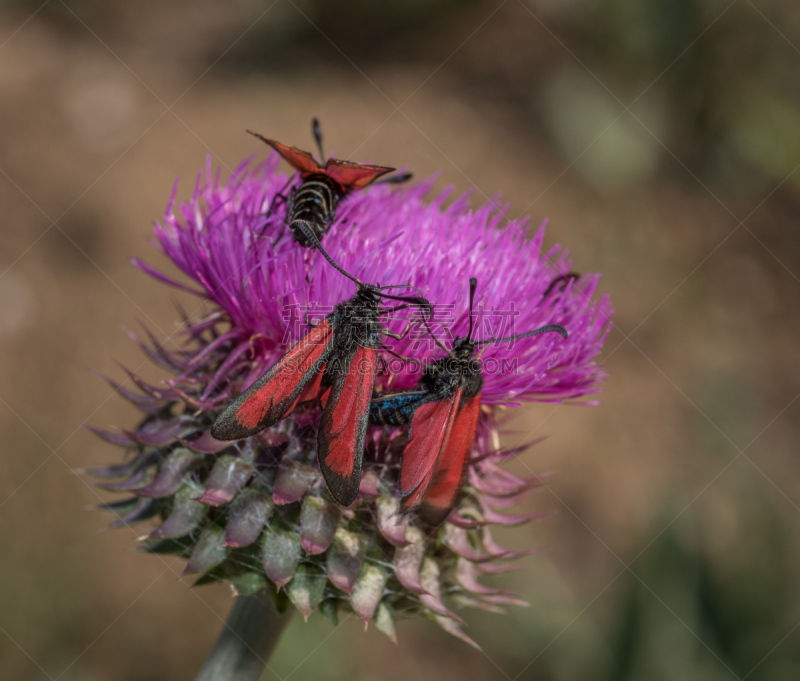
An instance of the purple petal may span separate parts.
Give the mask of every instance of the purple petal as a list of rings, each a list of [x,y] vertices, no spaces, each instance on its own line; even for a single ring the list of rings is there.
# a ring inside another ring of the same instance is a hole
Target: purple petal
[[[124,433],[116,433],[89,425],[84,425],[83,427],[92,432],[102,439],[112,444],[125,447],[132,446],[135,444],[134,440]]]
[[[179,434],[187,425],[178,419],[173,419],[165,421],[154,419],[143,426],[134,432],[122,431],[127,435],[142,444],[157,447],[162,447],[177,441]]]
[[[133,404],[142,411],[149,414],[156,414],[168,404],[168,401],[148,395],[143,395],[127,388],[109,377],[102,376],[103,380],[109,384],[114,391]]]
[[[134,266],[140,269],[159,281],[179,290],[204,298],[206,297],[205,293],[201,291],[197,291],[186,286],[170,278],[138,258],[131,258],[130,261]]]
[[[341,511],[337,505],[327,502],[318,497],[306,496],[303,503],[300,519],[302,547],[308,556],[325,552],[332,542],[341,518]]]
[[[93,483],[93,486],[101,487],[106,490],[119,492],[136,490],[148,484],[153,479],[153,467],[152,462],[141,465],[130,477],[114,482],[107,482]]]
[[[153,517],[158,511],[158,503],[155,499],[139,498],[133,506],[128,511],[124,513],[115,521],[109,524],[109,528],[116,528],[133,525]]]
[[[79,473],[91,475],[91,476],[106,479],[111,479],[118,478],[129,475],[136,469],[142,465],[146,458],[139,451],[135,456],[125,463],[106,467],[83,469],[78,469]],[[147,457],[151,462],[156,460],[152,457]]]
[[[539,490],[539,486],[533,486],[521,492],[501,497],[497,496],[485,495],[483,497],[484,504],[495,509],[508,508],[515,505],[537,493]]]
[[[469,518],[465,517],[456,511],[452,511],[446,521],[461,528],[472,529],[480,526],[482,522]]]
[[[480,583],[477,578],[478,569],[476,564],[464,558],[460,557],[457,561],[456,570],[456,580],[463,588],[472,593],[477,594],[510,594],[510,592],[500,589],[487,586]]]

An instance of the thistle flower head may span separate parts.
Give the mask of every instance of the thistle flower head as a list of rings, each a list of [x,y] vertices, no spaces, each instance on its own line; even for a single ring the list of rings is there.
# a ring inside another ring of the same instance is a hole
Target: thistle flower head
[[[466,194],[445,205],[449,190],[429,200],[433,180],[398,189],[377,185],[345,197],[322,244],[337,264],[365,283],[399,286],[389,293],[413,296],[415,288],[435,304],[431,330],[446,348],[470,327],[469,278],[478,278],[472,337],[477,340],[512,336],[553,323],[567,328],[570,338],[546,334],[480,347],[483,380],[481,420],[460,502],[440,528],[430,528],[412,513],[401,518],[396,482],[405,433],[397,428],[371,426],[358,500],[343,510],[330,498],[315,461],[317,407],[311,403],[259,435],[234,443],[215,441],[208,432],[217,415],[335,305],[353,295],[355,284],[334,270],[317,251],[295,245],[286,226],[287,193],[299,180],[276,171],[280,159],[274,154],[258,165],[248,159],[223,183],[208,163],[189,201],[176,206],[175,191],[155,235],[156,245],[190,280],[182,285],[141,261],[134,264],[164,283],[199,295],[204,312],[188,316],[181,346],[173,348],[150,337],[136,340],[170,375],[163,385],[151,386],[131,374],[138,391],[113,384],[144,413],[136,429],[97,433],[133,453],[126,463],[94,471],[104,488],[131,495],[108,507],[120,516],[113,526],[151,521],[154,527],[142,539],[147,551],[176,553],[188,559],[186,574],[199,574],[198,584],[227,579],[238,593],[271,592],[281,608],[290,602],[307,617],[316,608],[331,620],[345,607],[393,637],[396,616],[417,611],[466,641],[453,605],[471,605],[493,610],[518,600],[506,592],[479,583],[478,576],[503,570],[501,562],[527,552],[505,551],[491,539],[491,526],[520,524],[531,517],[500,512],[535,489],[539,482],[519,479],[498,466],[515,452],[501,452],[493,405],[513,405],[522,400],[561,402],[598,391],[605,372],[594,362],[608,331],[612,305],[606,296],[595,298],[597,276],[567,277],[572,262],[558,245],[542,254],[544,224],[528,241],[524,221],[510,221],[491,203],[472,211]],[[444,356],[423,325],[390,348],[401,355],[429,362]],[[377,375],[376,391],[412,388],[420,378],[413,365],[386,358],[390,370]],[[399,334],[410,320],[404,313],[389,318],[386,327]]]

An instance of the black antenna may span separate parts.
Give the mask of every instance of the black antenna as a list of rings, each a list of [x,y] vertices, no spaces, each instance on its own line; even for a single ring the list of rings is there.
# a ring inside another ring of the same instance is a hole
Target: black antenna
[[[470,280],[470,287],[469,310],[469,328],[468,333],[465,340],[469,343],[473,329],[473,307],[474,297],[477,285],[477,279],[473,277]]]
[[[337,264],[322,247],[317,237],[309,227],[309,223],[303,220],[295,220],[291,225],[297,225],[305,236],[334,268],[342,274],[354,282],[359,288],[365,285],[360,280],[352,276]]]
[[[427,319],[423,318],[423,323],[427,330],[429,334],[433,339],[436,345],[441,349],[445,351],[448,355],[452,356],[452,352],[445,347],[438,339],[433,333],[429,325],[428,324]]]
[[[566,286],[570,281],[574,281],[580,279],[581,275],[575,272],[571,272],[555,277],[548,286],[542,295],[542,298],[547,297],[559,283],[565,282],[565,286],[560,290],[563,291],[566,287]]]
[[[324,164],[326,160],[323,150],[322,139],[322,134],[320,124],[316,117],[312,119],[312,133],[316,141],[318,148],[320,156],[320,163]]]
[[[413,296],[394,296],[377,292],[380,297],[393,300],[408,302],[414,305],[422,307],[428,310],[429,314],[432,310],[432,303],[423,297]]]
[[[475,345],[483,345],[492,343],[509,341],[532,336],[548,332],[554,331],[560,334],[564,339],[568,339],[568,333],[563,326],[556,324],[550,324],[552,325],[547,325],[533,331],[504,338],[496,338],[475,342]]]
[[[396,288],[409,288],[417,291],[420,295],[424,297],[421,290],[417,287],[413,285],[408,284],[406,285],[397,285],[379,286],[378,288],[381,290]]]

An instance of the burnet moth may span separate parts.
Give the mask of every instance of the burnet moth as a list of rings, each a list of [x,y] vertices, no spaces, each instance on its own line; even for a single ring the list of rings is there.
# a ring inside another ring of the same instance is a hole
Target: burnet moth
[[[567,339],[568,333],[561,325],[551,324],[532,331],[504,338],[494,338],[478,341],[472,339],[473,323],[473,303],[477,280],[470,278],[470,320],[467,336],[455,338],[449,351],[434,337],[435,341],[448,355],[425,366],[417,388],[411,391],[378,396],[373,399],[370,411],[370,421],[375,424],[400,426],[410,423],[409,439],[403,453],[399,484],[403,510],[407,511],[418,506],[421,517],[432,525],[438,525],[445,520],[455,503],[462,484],[478,424],[483,377],[479,361],[474,357],[477,346],[519,339],[553,331]]]
[[[431,304],[423,297],[389,295],[382,290],[401,286],[380,287],[363,283],[342,269],[325,251],[308,225],[301,223],[299,228],[333,267],[356,284],[357,290],[353,297],[336,305],[328,315],[221,413],[211,429],[212,437],[221,440],[237,440],[251,436],[273,425],[290,414],[300,402],[316,399],[319,393],[323,410],[317,438],[317,454],[320,468],[331,495],[342,506],[350,505],[358,494],[365,439],[382,335],[402,339],[414,323],[409,323],[402,334],[392,333],[381,324],[381,315],[413,306],[423,307],[424,313],[430,314]],[[389,299],[405,303],[387,310],[380,308],[382,299]]]
[[[273,148],[296,170],[300,172],[302,183],[290,191],[287,207],[287,221],[295,241],[306,247],[313,245],[299,226],[304,223],[310,226],[317,239],[321,239],[335,218],[335,212],[341,200],[352,191],[361,189],[373,183],[380,177],[395,170],[395,168],[360,164],[338,159],[325,159],[322,144],[322,132],[317,118],[312,120],[312,131],[318,146],[320,162],[313,158],[312,154],[264,137],[257,133],[247,131]],[[381,181],[397,183],[407,181],[411,176],[408,172]]]

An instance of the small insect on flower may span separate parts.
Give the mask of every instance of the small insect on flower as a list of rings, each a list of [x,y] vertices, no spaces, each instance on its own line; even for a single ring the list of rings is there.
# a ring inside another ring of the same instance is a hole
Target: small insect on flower
[[[321,471],[333,498],[343,506],[351,505],[358,493],[370,404],[378,365],[381,334],[402,340],[413,325],[413,320],[400,335],[382,327],[380,316],[415,305],[430,312],[430,304],[425,298],[412,296],[391,296],[382,290],[399,286],[379,287],[363,283],[339,267],[324,250],[309,226],[300,222],[300,229],[332,266],[355,283],[358,289],[353,297],[341,303],[239,397],[218,417],[211,430],[212,437],[221,440],[237,440],[251,436],[273,425],[290,414],[300,402],[315,399],[321,390],[323,411],[318,433],[317,455]],[[405,303],[388,310],[380,308],[383,298]]]
[[[371,403],[370,419],[373,424],[398,426],[410,423],[409,441],[403,452],[400,476],[400,490],[404,511],[419,506],[420,515],[432,525],[441,525],[453,507],[462,484],[466,467],[477,429],[483,377],[479,362],[474,358],[476,346],[515,340],[553,331],[567,339],[567,331],[559,324],[550,324],[529,332],[507,337],[476,341],[472,339],[473,323],[473,303],[478,280],[470,278],[469,329],[466,336],[455,338],[450,351],[431,334],[437,344],[447,352],[447,356],[428,364],[416,390],[378,396]]]
[[[338,159],[325,159],[322,144],[322,132],[317,118],[312,120],[312,131],[318,146],[320,162],[316,161],[310,153],[264,137],[251,131],[247,131],[273,148],[294,168],[299,171],[302,181],[300,185],[292,189],[289,195],[287,208],[288,224],[295,241],[306,247],[313,245],[299,226],[304,223],[310,225],[317,239],[321,239],[335,218],[335,211],[340,201],[349,193],[372,184],[380,177],[395,170],[395,168],[360,164]],[[408,172],[380,181],[396,183],[404,182],[412,177]]]

